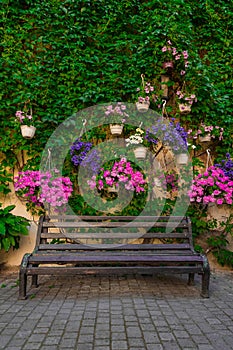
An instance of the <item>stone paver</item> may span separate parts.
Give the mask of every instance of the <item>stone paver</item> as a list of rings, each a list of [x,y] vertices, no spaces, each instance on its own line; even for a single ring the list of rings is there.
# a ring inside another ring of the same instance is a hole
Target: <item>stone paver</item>
[[[18,276],[16,271],[1,271],[0,279],[0,349],[9,350],[55,350],[59,349],[78,350],[206,350],[233,350],[233,272],[216,272],[211,274],[210,293],[210,299],[203,299],[199,296],[200,290],[200,277],[196,276],[196,286],[190,286],[186,285],[187,276],[123,276],[96,277],[92,276],[72,277],[41,277],[39,288],[30,290],[28,299],[24,301],[18,299]]]

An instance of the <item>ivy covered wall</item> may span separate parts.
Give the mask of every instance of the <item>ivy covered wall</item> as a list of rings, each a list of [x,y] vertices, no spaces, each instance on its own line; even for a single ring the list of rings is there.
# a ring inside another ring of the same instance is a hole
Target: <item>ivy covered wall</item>
[[[49,136],[59,123],[78,110],[97,104],[110,101],[135,102],[136,88],[140,85],[141,73],[145,74],[147,79],[155,83],[160,80],[163,55],[161,49],[166,43],[170,39],[178,50],[189,50],[189,69],[185,79],[195,90],[198,100],[191,113],[182,120],[189,126],[196,125],[203,121],[225,128],[223,145],[218,150],[219,157],[231,150],[232,142],[232,58],[233,11],[230,3],[223,0],[215,1],[174,0],[166,2],[155,0],[99,0],[93,1],[81,0],[2,0],[0,9],[1,17],[0,108],[0,131],[1,135],[0,146],[3,156],[2,166],[23,166],[25,162],[22,151],[26,150],[32,159],[28,163],[28,168],[40,163],[40,153]],[[33,142],[23,139],[19,130],[19,124],[15,122],[15,112],[23,107],[25,102],[31,100],[37,132]]]

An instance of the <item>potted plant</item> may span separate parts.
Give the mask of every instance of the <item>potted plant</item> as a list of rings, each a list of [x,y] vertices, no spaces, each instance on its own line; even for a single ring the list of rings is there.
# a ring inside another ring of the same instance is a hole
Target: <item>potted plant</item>
[[[20,127],[21,129],[21,133],[24,138],[29,139],[33,138],[35,134],[36,129],[33,125],[33,119],[32,112],[32,108],[30,108],[30,110],[29,115],[27,110],[26,112],[24,111],[18,110],[15,115],[16,115],[16,117],[19,121],[21,125]]]
[[[23,235],[28,235],[28,232],[29,220],[21,216],[14,215],[14,214],[10,212],[15,208],[15,205],[10,205],[3,209],[1,202],[0,205],[0,250],[5,250],[7,253],[12,246],[14,250],[19,248],[19,242],[22,234]]]
[[[171,71],[176,68],[178,71],[179,69],[179,74],[182,76],[186,74],[186,68],[187,68],[189,64],[188,59],[188,50],[178,51],[177,48],[172,44],[171,40],[168,40],[161,50],[163,54],[163,62],[162,66],[164,70],[169,71]]]
[[[54,169],[53,173],[49,171],[45,172],[41,172],[40,170],[27,170],[19,173],[19,174],[15,179],[15,189],[16,193],[19,197],[27,202],[26,204],[27,210],[32,212],[32,214],[44,214],[45,212],[44,205],[46,204],[52,207],[58,211],[59,209],[64,210],[64,206],[67,202],[73,190],[71,181],[69,177],[65,177],[59,176],[59,171]]]
[[[215,139],[217,138],[220,142],[223,138],[223,133],[224,129],[218,126],[209,125],[205,125],[203,122],[197,131],[197,133],[200,142],[209,142],[213,139]]]
[[[191,108],[194,102],[197,102],[197,99],[195,94],[193,93],[188,93],[184,91],[180,90],[177,90],[176,95],[178,102],[179,111],[183,114],[185,114],[191,112]]]
[[[207,168],[203,174],[199,174],[193,179],[191,188],[188,192],[189,198],[190,198],[190,202],[203,205],[207,205],[211,203],[214,203],[218,205],[229,204],[227,205],[232,205],[233,201],[233,181],[231,177],[227,176],[221,168],[215,165],[214,165]]]
[[[162,144],[170,149],[174,154],[176,158],[177,164],[186,164],[188,161],[188,152],[187,137],[188,135],[184,128],[181,126],[179,122],[175,123],[173,119],[169,122],[162,119],[158,120],[156,125],[154,125],[147,130],[147,140],[151,142],[158,143],[159,140]]]
[[[142,113],[148,111],[150,105],[150,101],[153,95],[154,89],[154,88],[149,82],[145,82],[144,79],[144,74],[141,74],[141,87],[139,88],[137,88],[138,95],[138,99],[136,103],[137,110]]]
[[[109,118],[110,124],[110,130],[113,135],[121,135],[121,134],[123,130],[123,126],[125,122],[128,115],[126,112],[126,105],[120,102],[119,102],[115,104],[117,105],[110,105],[105,108],[105,115]]]
[[[145,191],[145,187],[147,182],[142,172],[134,168],[132,164],[124,157],[120,158],[122,159],[110,161],[104,164],[97,175],[92,176],[91,180],[86,180],[91,190],[97,189],[100,192],[108,191],[109,187],[113,188],[114,190],[119,188],[120,185],[125,187],[124,188],[129,191],[135,191],[137,194]]]
[[[129,138],[125,139],[126,143],[126,147],[132,147],[134,148],[133,152],[134,151],[135,158],[140,159],[145,159],[146,157],[147,149],[145,146],[149,145],[148,144],[147,138],[143,137],[144,132],[141,128],[137,128],[135,133],[129,136]],[[138,145],[136,148],[135,145]]]

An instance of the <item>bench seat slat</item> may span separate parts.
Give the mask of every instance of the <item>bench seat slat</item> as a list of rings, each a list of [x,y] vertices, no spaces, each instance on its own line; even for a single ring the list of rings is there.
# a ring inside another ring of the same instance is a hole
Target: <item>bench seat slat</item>
[[[198,255],[171,255],[173,254],[165,255],[156,255],[147,253],[143,255],[141,251],[140,254],[129,254],[127,251],[127,254],[113,254],[112,251],[110,255],[104,254],[88,254],[85,252],[83,253],[77,253],[66,255],[61,254],[57,255],[47,254],[33,255],[29,260],[29,264],[46,263],[79,263],[83,262],[94,263],[106,263],[104,262],[113,263],[120,263],[127,262],[131,263],[154,262],[164,262],[171,263],[169,262],[202,263],[204,258]]]
[[[100,249],[109,250],[158,250],[156,251],[163,250],[191,250],[191,248],[189,244],[139,244],[133,243],[125,245],[123,244],[119,245],[113,244],[78,244],[72,244],[66,243],[68,244],[40,244],[38,248],[39,251],[46,250],[52,250],[61,251],[66,250],[70,251],[75,250],[102,250]]]
[[[45,222],[43,226],[43,227],[48,228],[54,227],[65,228],[76,228],[74,227],[83,228],[99,227],[104,228],[104,227],[109,228],[113,228],[124,227],[135,228],[142,227],[140,228],[157,227],[162,227],[177,228],[175,227],[183,228],[187,228],[187,224],[175,222],[144,222],[138,221],[126,222],[122,221],[114,222],[107,221],[99,222],[88,222],[82,221],[72,222],[64,221],[61,221],[57,222]]]
[[[170,238],[174,239],[177,238],[186,238],[186,240],[189,236],[187,232],[183,233],[184,232],[176,233],[162,233],[150,232],[146,233],[138,232],[111,232],[107,231],[109,232],[101,232],[97,233],[93,232],[79,233],[81,232],[53,233],[43,233],[41,234],[41,238],[55,239],[58,238],[64,239],[66,238],[79,240],[77,239],[99,239],[104,238],[108,239],[113,238],[128,239],[128,238],[132,239],[143,238],[157,238],[161,239]]]
[[[38,275],[36,274],[45,275],[61,275],[61,273],[68,275],[82,275],[82,274],[86,275],[111,274],[125,274],[129,273],[133,274],[138,273],[147,274],[151,274],[164,272],[177,273],[198,273],[202,272],[202,266],[182,266],[182,271],[180,266],[152,266],[154,267],[146,266],[124,266],[120,267],[100,266],[97,268],[94,266],[88,268],[88,267],[79,266],[78,268],[70,266],[68,269],[65,265],[58,267],[53,266],[48,268],[43,266],[35,267],[29,267],[26,273],[29,275]]]

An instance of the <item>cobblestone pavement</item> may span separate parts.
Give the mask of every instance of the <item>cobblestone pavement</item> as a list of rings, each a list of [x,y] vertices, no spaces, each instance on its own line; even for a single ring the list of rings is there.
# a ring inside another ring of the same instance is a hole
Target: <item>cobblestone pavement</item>
[[[200,277],[196,276],[196,286],[187,286],[187,276],[165,276],[85,277],[41,277],[39,288],[30,290],[28,299],[24,301],[18,299],[18,273],[9,271],[0,273],[0,349],[15,350],[41,350],[70,349],[87,350],[161,350],[209,350],[213,349],[228,350],[233,349],[233,274],[229,272],[218,272],[212,273],[210,287],[211,291],[209,299],[204,299],[199,296],[200,288]]]

